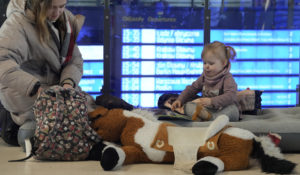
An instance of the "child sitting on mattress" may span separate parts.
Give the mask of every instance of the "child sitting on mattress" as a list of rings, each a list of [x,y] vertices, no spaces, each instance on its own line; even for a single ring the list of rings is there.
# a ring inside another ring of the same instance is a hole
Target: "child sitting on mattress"
[[[179,96],[175,101],[166,101],[165,106],[175,111],[192,117],[192,120],[196,120],[205,121],[212,120],[221,114],[227,115],[230,119],[230,121],[238,121],[240,113],[239,111],[237,97],[237,85],[230,71],[231,66],[230,61],[234,59],[236,55],[235,50],[230,46],[228,46],[220,42],[216,41],[215,42],[205,45],[201,55],[203,62],[203,72],[201,76],[195,81],[184,89]],[[190,101],[189,100],[196,96],[200,91],[203,97]]]

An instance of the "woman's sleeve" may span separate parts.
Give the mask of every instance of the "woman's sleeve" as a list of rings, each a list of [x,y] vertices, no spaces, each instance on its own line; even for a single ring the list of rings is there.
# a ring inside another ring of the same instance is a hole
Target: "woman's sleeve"
[[[20,64],[27,58],[29,49],[28,48],[28,41],[27,39],[21,23],[20,24],[19,20],[25,20],[22,18],[17,16],[11,19],[7,19],[1,28],[0,33],[0,83],[3,87],[7,87],[15,90],[24,95],[29,96],[34,86],[38,81],[38,79],[30,74],[24,71],[20,68]]]
[[[74,87],[78,86],[83,74],[83,59],[77,44],[75,43],[72,54],[72,58],[71,59],[63,69],[61,75],[60,80],[60,84],[61,84],[66,80],[72,80],[75,86]],[[69,18],[69,20],[71,23],[72,29],[74,33],[73,34],[76,40],[78,34],[82,26],[84,21],[84,17],[80,15],[78,19],[76,14],[76,16],[68,10],[66,8],[65,12]]]
[[[60,79],[60,83],[61,83],[65,80],[70,79],[75,83],[75,87],[78,86],[79,83],[82,77],[83,73],[83,61],[82,56],[78,47],[77,44],[75,44],[72,56],[72,58],[66,65],[63,69],[61,75]]]

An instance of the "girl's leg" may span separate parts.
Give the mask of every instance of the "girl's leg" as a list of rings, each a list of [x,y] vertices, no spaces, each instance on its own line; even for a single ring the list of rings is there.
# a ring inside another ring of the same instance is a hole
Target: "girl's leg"
[[[212,116],[213,119],[217,118],[220,115],[226,115],[228,116],[230,121],[239,121],[240,113],[238,108],[235,104],[231,104],[233,105],[230,105],[222,109],[217,111],[213,110],[209,110],[212,114],[213,118]]]
[[[211,114],[206,108],[201,105],[198,104],[194,102],[188,102],[182,107],[184,107],[184,111],[185,115],[191,116],[193,121],[198,120],[203,121],[207,121],[211,119],[212,115]]]

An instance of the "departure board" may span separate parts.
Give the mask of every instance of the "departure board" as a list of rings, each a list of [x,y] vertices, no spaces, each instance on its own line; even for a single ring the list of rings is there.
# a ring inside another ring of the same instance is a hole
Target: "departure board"
[[[186,8],[142,7],[116,6],[111,9],[113,13],[111,47],[111,91],[113,95],[120,97],[132,105],[142,107],[156,107],[159,96],[164,93],[179,93],[200,76],[203,70],[203,64],[201,58],[204,40],[204,33],[203,29],[204,23],[203,8]],[[278,15],[274,20],[260,21],[266,18],[258,16],[273,13],[262,9],[234,9],[231,13],[230,8],[223,12],[230,14],[243,13],[248,20],[234,21],[230,18],[221,18],[217,15],[212,14],[211,21],[210,41],[220,41],[233,47],[237,53],[237,58],[232,63],[231,71],[238,85],[239,91],[247,88],[263,91],[262,98],[262,107],[285,107],[296,106],[296,87],[299,82],[300,35],[299,24],[300,15],[299,10],[294,10],[294,20],[289,23],[291,30],[287,25],[288,10],[279,10],[272,14]],[[79,85],[85,91],[95,96],[100,94],[103,83],[103,30],[103,9],[98,7],[90,7],[78,8],[69,8],[75,14],[79,13],[85,15],[87,20],[78,37],[78,45],[84,59],[83,71],[83,77]]]
[[[189,85],[200,76],[203,70],[203,65],[201,59],[201,54],[203,47],[203,29],[149,29],[125,28],[122,30],[121,59],[121,86],[122,98],[131,104],[144,107],[156,107],[158,98],[161,94],[166,92],[179,93],[188,85]],[[220,41],[232,46],[237,51],[237,58],[232,63],[231,71],[238,85],[238,90],[243,90],[247,88],[264,91],[262,97],[262,106],[292,106],[296,104],[296,87],[299,82],[299,55],[300,30],[211,30],[211,41]]]

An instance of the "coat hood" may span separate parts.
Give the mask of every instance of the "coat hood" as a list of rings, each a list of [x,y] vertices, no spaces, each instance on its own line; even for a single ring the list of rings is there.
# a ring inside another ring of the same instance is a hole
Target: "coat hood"
[[[11,14],[15,13],[18,13],[25,14],[25,1],[27,0],[10,0],[10,1],[7,7],[6,15],[8,18]]]

